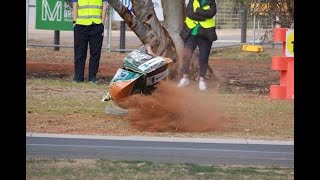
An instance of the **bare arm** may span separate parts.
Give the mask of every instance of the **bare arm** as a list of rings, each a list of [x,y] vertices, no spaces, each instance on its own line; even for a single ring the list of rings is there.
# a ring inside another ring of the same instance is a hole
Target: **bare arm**
[[[73,21],[76,21],[78,16],[78,3],[77,2],[73,2]]]
[[[152,50],[152,49],[151,45],[148,44],[146,45],[147,53],[151,55],[156,56]]]
[[[102,23],[104,24],[106,20],[106,16],[107,12],[108,4],[107,2],[103,2],[102,15]]]

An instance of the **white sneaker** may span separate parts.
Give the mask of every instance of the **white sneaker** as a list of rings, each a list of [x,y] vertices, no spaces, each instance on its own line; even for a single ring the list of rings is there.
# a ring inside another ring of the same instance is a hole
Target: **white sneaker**
[[[185,78],[182,78],[177,86],[180,87],[185,87],[189,85],[189,79]]]
[[[203,81],[199,81],[199,89],[202,91],[207,89],[206,83]]]

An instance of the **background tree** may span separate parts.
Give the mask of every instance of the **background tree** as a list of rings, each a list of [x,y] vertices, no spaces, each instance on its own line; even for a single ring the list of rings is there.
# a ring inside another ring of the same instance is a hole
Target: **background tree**
[[[284,28],[291,28],[294,23],[294,0],[231,0],[229,1],[233,2],[235,12],[236,11],[238,11],[241,7],[245,6],[252,14],[256,15],[257,19],[262,18],[269,18],[271,19],[273,23],[273,28],[277,25]]]

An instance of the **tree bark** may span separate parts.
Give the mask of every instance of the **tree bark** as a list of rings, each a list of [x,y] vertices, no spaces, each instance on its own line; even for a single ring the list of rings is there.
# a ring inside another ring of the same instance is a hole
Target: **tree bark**
[[[108,2],[118,13],[124,20],[130,29],[136,34],[143,44],[151,44],[155,52],[153,52],[157,55],[170,58],[176,60],[178,60],[177,50],[176,49],[175,44],[171,38],[167,29],[163,27],[157,17],[155,12],[154,7],[152,0],[131,0],[133,7],[133,14],[118,0],[108,0]],[[171,78],[177,73],[170,73]]]
[[[175,75],[174,76],[178,75],[179,73],[178,68],[182,67],[181,66],[182,58],[183,47],[183,43],[179,35],[183,25],[184,16],[182,15],[185,14],[185,1],[183,0],[174,0],[176,1],[168,0],[163,0],[161,1],[163,10],[164,18],[163,26],[168,32],[174,44],[177,51],[178,63],[176,63],[172,68],[172,72],[170,73]]]
[[[182,28],[185,15],[185,0],[162,0],[161,2],[163,10],[164,18],[163,26],[158,19],[155,12],[154,7],[152,0],[131,0],[133,7],[133,11],[132,13],[122,4],[120,0],[108,0],[108,3],[114,8],[123,19],[130,29],[136,34],[143,44],[150,44],[152,45],[156,55],[167,57],[173,59],[177,61],[174,65],[170,67],[170,71],[169,78],[174,80],[179,74],[178,68],[180,68],[182,63],[183,43],[180,37],[180,32]],[[192,66],[191,69],[191,74],[198,74],[199,65],[198,64],[198,53],[196,52],[191,61]],[[210,66],[208,66],[208,73],[213,72]]]

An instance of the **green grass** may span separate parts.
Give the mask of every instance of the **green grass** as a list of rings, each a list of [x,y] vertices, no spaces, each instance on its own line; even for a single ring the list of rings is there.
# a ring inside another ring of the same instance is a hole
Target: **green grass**
[[[52,159],[53,160],[45,159],[26,159],[26,175],[27,179],[108,179],[238,179],[253,179],[257,180],[261,179],[294,179],[294,172],[293,168],[267,167],[257,167],[235,166],[221,166],[203,165],[171,163],[156,163],[145,161],[122,161],[100,160],[74,160]]]
[[[66,81],[58,79],[34,79],[32,78],[27,80],[27,109],[29,113],[51,113],[56,114],[77,113],[81,113],[88,114],[92,113],[97,114],[101,114],[100,109],[105,107],[106,103],[101,101],[103,95],[107,90],[108,87],[107,84],[74,83],[69,80]]]
[[[81,134],[90,132],[90,134],[117,135],[135,135],[158,136],[192,137],[225,138],[241,138],[262,139],[293,140],[294,122],[294,105],[293,101],[281,100],[271,100],[269,96],[243,93],[234,93],[220,92],[217,96],[217,100],[226,118],[232,120],[228,131],[196,132],[183,132],[179,133],[175,132],[144,132],[138,131],[120,116],[113,116],[105,113],[105,107],[112,104],[109,102],[101,102],[103,94],[107,89],[107,83],[102,83],[98,84],[84,83],[77,84],[68,79],[64,80],[65,79],[27,78],[26,99],[27,132],[37,132],[64,133],[69,132]],[[210,95],[211,92],[204,93]]]

